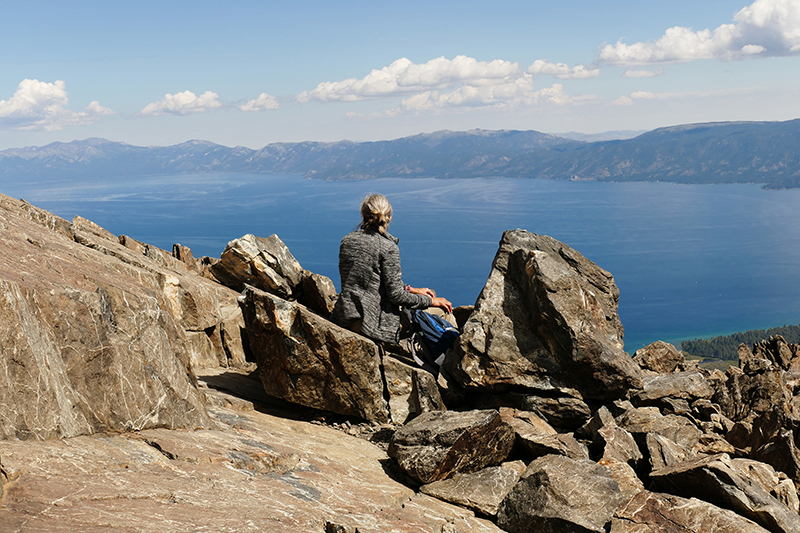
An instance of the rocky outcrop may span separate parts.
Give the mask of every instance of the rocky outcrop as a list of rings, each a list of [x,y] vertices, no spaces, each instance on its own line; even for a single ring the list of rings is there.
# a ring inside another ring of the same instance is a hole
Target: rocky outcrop
[[[670,344],[654,343],[631,358],[622,351],[622,326],[615,311],[618,294],[612,276],[558,241],[519,230],[505,233],[489,279],[475,307],[458,313],[465,332],[437,377],[326,319],[335,297],[331,280],[303,270],[279,238],[246,236],[231,243],[221,259],[194,259],[189,249],[175,244],[172,254],[127,236],[118,237],[80,216],[71,223],[23,203],[0,197],[0,439],[6,439],[0,459],[1,523],[12,528],[91,530],[99,525],[143,530],[232,529],[350,532],[376,530],[445,532],[500,530],[473,513],[489,518],[506,531],[686,532],[799,531],[800,420],[800,348],[777,337],[740,350],[740,365],[723,373],[688,364]],[[296,418],[322,423],[337,416],[334,426],[372,442],[356,444]],[[232,524],[219,509],[232,502],[248,519]],[[258,361],[258,381],[229,367],[247,367],[246,353]],[[210,392],[206,373],[199,390],[195,370],[211,371],[221,390]],[[223,390],[258,392],[258,400],[230,397]],[[14,439],[53,439],[64,441],[14,443]],[[102,438],[72,436],[116,430]],[[390,479],[403,479],[419,493]],[[213,281],[221,279],[244,294]]]
[[[78,217],[71,223],[24,202],[0,195],[0,343],[3,347],[0,364],[0,439],[30,439],[59,438],[110,430],[124,431],[156,427],[198,427],[208,425],[203,402],[193,381],[192,364],[235,365],[245,361],[237,317],[236,294],[224,287],[200,277],[168,253],[115,236],[90,221]]]
[[[268,394],[300,405],[385,423],[390,420],[389,407],[383,395],[384,387],[381,369],[381,356],[377,346],[367,338],[334,325],[296,302],[290,302],[248,285],[242,296],[242,306],[251,350],[257,359],[259,375]]]
[[[473,511],[421,494],[391,478],[383,466],[390,460],[377,445],[322,425],[297,420],[297,412],[272,410],[269,414],[251,408],[244,410],[208,408],[214,428],[199,431],[154,429],[139,432],[36,442],[2,442],[2,463],[13,481],[5,484],[0,512],[0,530],[41,532],[62,531],[133,531],[147,533],[167,533],[187,531],[317,533],[329,531],[393,531],[399,533],[502,533],[501,529],[488,520],[476,517]]]
[[[504,233],[487,282],[453,352],[445,361],[445,369],[468,389],[501,393],[511,390],[532,396],[559,397],[575,397],[575,390],[584,398],[603,400],[624,396],[629,388],[641,388],[641,370],[623,350],[623,328],[617,313],[618,291],[612,276],[571,248],[551,238],[519,230]]]

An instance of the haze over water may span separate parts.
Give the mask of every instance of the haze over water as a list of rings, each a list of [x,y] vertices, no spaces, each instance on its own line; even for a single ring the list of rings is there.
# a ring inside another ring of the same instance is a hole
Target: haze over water
[[[384,193],[394,205],[394,218],[389,231],[399,238],[405,282],[418,286],[429,286],[458,305],[473,304],[485,282],[503,230],[519,228],[551,236],[568,244],[613,274],[621,292],[619,312],[626,331],[625,348],[629,353],[659,338],[670,342],[800,322],[800,285],[795,282],[800,266],[800,219],[796,214],[800,190],[761,191],[758,185],[680,185],[661,183],[610,183],[499,179],[386,179],[352,182],[322,182],[291,175],[203,174],[129,179],[117,183],[27,184],[4,185],[3,193],[19,197],[68,219],[80,214],[116,234],[123,234],[169,250],[176,241],[191,248],[195,256],[219,256],[228,241],[250,232],[264,237],[277,232],[305,268],[331,277],[339,285],[337,259],[339,240],[359,222],[358,205],[366,192]]]

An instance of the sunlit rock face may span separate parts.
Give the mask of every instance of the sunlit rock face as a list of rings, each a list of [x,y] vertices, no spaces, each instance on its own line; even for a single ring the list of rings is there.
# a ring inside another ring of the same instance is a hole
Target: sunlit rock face
[[[108,430],[131,430],[156,427],[197,427],[207,425],[207,415],[193,380],[191,366],[225,366],[245,363],[239,326],[241,319],[235,292],[198,275],[168,253],[127,238],[119,239],[90,221],[78,217],[71,223],[24,202],[0,195],[0,425],[0,439],[42,439],[66,437]]]
[[[488,279],[453,353],[445,363],[445,368],[464,386],[472,390],[501,394],[511,390],[519,394],[552,398],[609,399],[623,396],[629,388],[641,388],[641,370],[623,350],[623,328],[617,312],[619,293],[612,275],[599,267],[568,246],[550,237],[538,235],[522,230],[504,232]]]

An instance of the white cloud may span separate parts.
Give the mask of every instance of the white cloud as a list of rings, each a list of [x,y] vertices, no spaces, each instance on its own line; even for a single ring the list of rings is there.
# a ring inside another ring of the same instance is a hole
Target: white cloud
[[[183,92],[174,94],[166,94],[164,98],[156,102],[151,103],[144,107],[140,114],[148,116],[156,116],[172,114],[175,115],[185,115],[202,112],[212,109],[221,107],[222,104],[218,101],[219,95],[210,91],[207,91],[199,96],[197,96],[192,92],[187,90]]]
[[[651,70],[647,69],[630,69],[626,71],[623,75],[624,78],[648,78],[655,77],[663,75],[663,70],[659,67]]]
[[[277,109],[279,104],[276,98],[266,93],[261,93],[257,99],[251,100],[238,107],[243,111],[259,111]]]
[[[588,68],[584,65],[578,65],[571,67],[564,63],[550,63],[548,60],[538,59],[527,69],[527,73],[534,75],[552,75],[561,79],[586,79],[595,77],[599,75],[599,69],[592,69]]]
[[[440,108],[469,107],[483,107],[534,106],[546,104],[564,105],[576,102],[581,99],[572,97],[565,93],[561,84],[555,84],[550,87],[534,91],[531,75],[526,75],[508,84],[480,87],[471,87],[463,86],[452,92],[441,94],[437,91],[433,91],[417,94],[402,100],[401,108],[407,111],[419,111]]]
[[[669,62],[683,62],[702,59],[737,60],[749,57],[782,56],[800,54],[800,3],[796,0],[758,0],[736,13],[732,24],[724,24],[712,31],[708,29],[695,32],[690,28],[678,26],[669,29],[656,41],[640,42],[628,45],[621,42],[603,47],[596,58],[596,63],[614,65],[642,65]]]
[[[379,70],[375,69],[362,79],[353,78],[337,82],[322,82],[314,90],[302,92],[297,98],[298,102],[321,101],[358,101],[373,98],[402,96],[446,89],[458,84],[468,87],[483,87],[503,84],[521,76],[519,64],[501,60],[482,62],[466,56],[458,56],[451,60],[442,57],[434,59],[423,64],[416,64],[405,58],[398,59],[388,66]]]
[[[7,100],[0,100],[0,128],[6,128],[22,130],[41,130],[52,131],[59,130],[66,126],[91,124],[97,121],[101,116],[113,114],[113,111],[100,105],[97,101],[91,102],[83,112],[77,112],[67,109],[68,99],[64,80],[58,80],[54,83],[41,82],[35,79],[24,79],[19,85],[14,95]]]
[[[618,106],[622,105],[627,106],[633,105],[636,100],[641,100],[664,99],[669,97],[669,94],[657,94],[645,91],[636,91],[627,96],[624,95],[611,102],[612,105]]]
[[[369,99],[403,97],[399,107],[379,114],[383,116],[394,116],[402,112],[417,112],[426,110],[465,109],[480,107],[507,107],[516,106],[565,105],[592,98],[585,96],[569,96],[561,84],[555,84],[550,88],[534,89],[534,73],[522,71],[518,63],[501,60],[482,62],[466,56],[458,56],[451,60],[441,57],[418,65],[403,57],[385,68],[373,70],[365,78],[321,83],[312,91],[306,91],[297,96],[299,102],[322,101],[354,102]],[[572,68],[564,64],[552,64],[546,61],[539,61],[529,68],[538,73],[550,74],[563,78],[595,77],[599,71],[587,69],[582,64]]]

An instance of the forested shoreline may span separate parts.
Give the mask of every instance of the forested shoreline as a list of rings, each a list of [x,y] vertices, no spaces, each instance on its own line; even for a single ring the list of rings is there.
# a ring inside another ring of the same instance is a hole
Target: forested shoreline
[[[686,340],[680,343],[680,347],[684,354],[698,357],[728,360],[736,360],[738,356],[738,348],[741,343],[751,346],[755,343],[779,334],[789,343],[800,343],[800,325],[784,325],[779,327],[741,332],[737,332],[730,335],[713,337],[709,339],[702,339]]]

